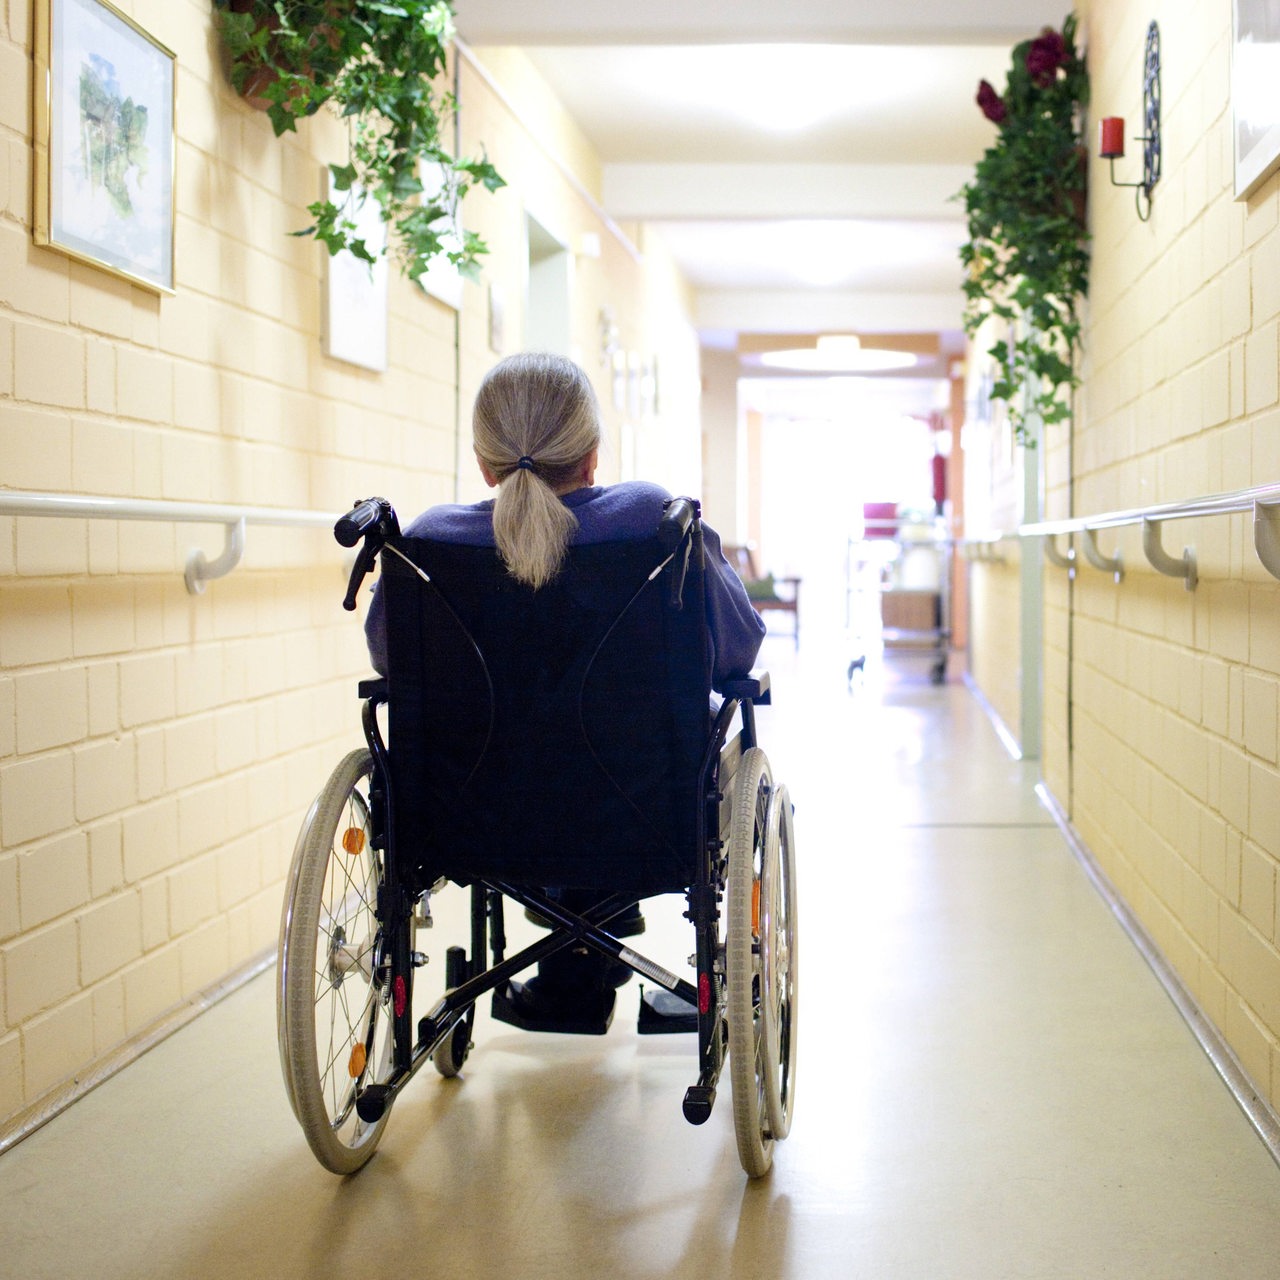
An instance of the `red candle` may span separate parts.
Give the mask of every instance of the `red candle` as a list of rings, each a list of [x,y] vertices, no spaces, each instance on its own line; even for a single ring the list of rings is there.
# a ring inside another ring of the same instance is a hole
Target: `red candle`
[[[1107,117],[1100,120],[1100,157],[1105,158],[1119,158],[1124,156],[1125,149],[1124,140],[1124,119],[1119,117]]]

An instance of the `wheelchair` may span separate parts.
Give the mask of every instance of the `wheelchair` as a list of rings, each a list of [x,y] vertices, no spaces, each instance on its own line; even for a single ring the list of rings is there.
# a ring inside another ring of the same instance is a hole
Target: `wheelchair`
[[[352,1174],[374,1155],[398,1093],[427,1061],[444,1077],[459,1076],[471,1050],[478,1002],[524,970],[565,948],[589,949],[696,1008],[697,1076],[683,1096],[683,1115],[694,1125],[707,1121],[727,1062],[737,1151],[748,1176],[763,1176],[791,1126],[796,1071],[798,962],[793,806],[756,739],[755,707],[770,703],[769,675],[758,671],[727,683],[719,709],[712,707],[700,508],[691,498],[672,499],[651,539],[572,548],[557,579],[535,592],[509,576],[495,551],[404,536],[386,499],[361,501],[334,526],[338,543],[358,550],[344,605],[353,610],[360,585],[379,560],[388,634],[387,677],[360,682],[366,745],[341,760],[305,817],[293,855],[281,918],[277,987],[278,1037],[286,1092],[315,1157],[334,1174]],[[661,894],[684,894],[694,939],[691,982],[633,949],[634,932],[618,926],[640,901]],[[422,948],[443,891],[469,893],[469,911],[456,911],[461,939],[429,956]],[[509,955],[504,911],[512,901],[548,932]]]

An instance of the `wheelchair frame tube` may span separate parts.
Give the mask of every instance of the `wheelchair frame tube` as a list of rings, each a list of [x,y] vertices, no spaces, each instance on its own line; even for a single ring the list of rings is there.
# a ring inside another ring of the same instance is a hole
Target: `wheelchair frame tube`
[[[413,1051],[412,1002],[413,979],[409,920],[413,904],[402,879],[392,820],[392,785],[385,746],[377,720],[377,707],[386,700],[385,693],[376,693],[365,700],[362,713],[364,734],[372,756],[380,800],[379,824],[384,864],[384,876],[378,892],[377,915],[381,929],[381,945],[374,959],[376,965],[385,967],[385,979],[390,989],[392,1004],[393,1049],[394,1070],[391,1083],[410,1068]]]
[[[695,959],[697,978],[699,1073],[697,1082],[686,1090],[683,1106],[684,1117],[692,1124],[703,1124],[710,1116],[725,1058],[721,1027],[723,1013],[716,967],[723,969],[719,943],[721,848],[719,812],[723,794],[720,784],[721,757],[734,716],[742,708],[742,736],[747,745],[754,745],[754,720],[750,701],[729,697],[719,710],[700,770],[699,783],[701,798],[697,828],[699,855],[697,882],[688,892],[689,916],[695,928]]]

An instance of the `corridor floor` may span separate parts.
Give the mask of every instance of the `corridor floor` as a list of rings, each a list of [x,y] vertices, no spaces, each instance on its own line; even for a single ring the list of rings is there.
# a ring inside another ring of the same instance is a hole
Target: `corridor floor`
[[[979,706],[961,684],[932,687],[921,670],[875,663],[853,690],[845,688],[844,654],[771,636],[761,657],[773,670],[777,705],[762,716],[764,745],[796,803],[803,950],[796,1122],[767,1179],[749,1184],[737,1164],[726,1079],[717,1113],[700,1129],[685,1124],[679,1104],[695,1070],[691,1038],[635,1035],[636,982],[623,989],[613,1029],[602,1039],[522,1034],[482,1016],[464,1077],[447,1082],[426,1069],[399,1100],[377,1155],[360,1175],[340,1181],[315,1164],[285,1099],[275,1044],[273,971],[257,978],[0,1158],[0,1275],[138,1280],[154,1277],[457,1277],[461,1280],[991,1280],[1116,1277],[1126,1280],[1262,1280],[1280,1275],[1280,1171],[1037,800],[1035,766],[1011,761]],[[691,945],[676,899],[648,904],[644,950],[677,967]]]

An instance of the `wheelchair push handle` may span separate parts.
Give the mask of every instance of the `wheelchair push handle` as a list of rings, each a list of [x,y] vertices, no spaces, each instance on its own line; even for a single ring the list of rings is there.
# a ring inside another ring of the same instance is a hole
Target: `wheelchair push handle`
[[[687,497],[675,497],[665,502],[663,515],[659,522],[657,534],[661,548],[676,558],[671,572],[668,605],[678,611],[682,606],[684,585],[694,538],[691,534],[691,530],[696,534],[700,517],[700,503]]]
[[[700,517],[700,503],[688,497],[677,497],[666,500],[664,511],[659,523],[657,533],[660,543],[665,551],[670,552],[675,550],[686,535],[692,522]]]
[[[396,514],[390,502],[383,498],[374,497],[359,502],[334,524],[334,537],[341,546],[350,547],[364,539],[352,570],[343,604],[345,611],[355,611],[358,590],[364,579],[372,570],[378,554],[387,537],[398,535],[400,531]]]
[[[334,537],[341,546],[349,548],[355,545],[365,534],[371,528],[389,516],[394,520],[394,512],[389,502],[382,498],[374,497],[357,502],[351,511],[339,518],[334,527]],[[382,529],[384,537],[391,530]]]

